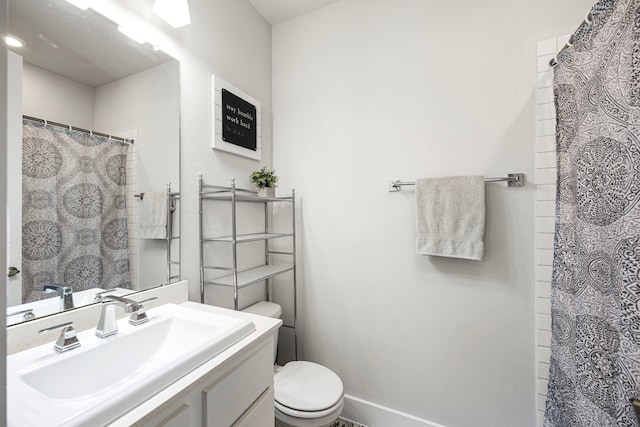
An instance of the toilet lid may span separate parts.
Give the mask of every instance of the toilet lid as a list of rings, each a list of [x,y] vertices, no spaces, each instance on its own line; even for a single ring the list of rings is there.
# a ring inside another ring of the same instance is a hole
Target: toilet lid
[[[333,372],[327,368],[312,362],[295,361],[288,363],[277,371],[274,377],[274,387],[275,401],[281,405],[299,411],[323,411],[336,405],[343,397],[343,384],[339,377]]]

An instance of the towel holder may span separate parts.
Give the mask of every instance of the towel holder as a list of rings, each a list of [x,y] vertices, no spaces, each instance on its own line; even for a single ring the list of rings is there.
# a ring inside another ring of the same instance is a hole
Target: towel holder
[[[525,173],[510,173],[505,177],[485,178],[485,182],[507,182],[508,187],[525,187]],[[400,192],[403,186],[415,186],[415,182],[404,182],[400,180],[396,180],[392,181],[388,181],[388,192]]]

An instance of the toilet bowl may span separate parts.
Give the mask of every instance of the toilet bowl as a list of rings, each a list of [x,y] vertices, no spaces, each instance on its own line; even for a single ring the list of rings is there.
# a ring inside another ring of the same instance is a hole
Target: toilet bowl
[[[312,362],[300,361],[292,361],[281,367],[276,366],[274,377],[274,399],[276,422],[276,427],[327,427],[337,419],[343,408],[343,385],[339,377],[331,370],[321,365]],[[263,301],[249,307],[242,311],[275,318],[279,318],[283,312],[278,304]]]

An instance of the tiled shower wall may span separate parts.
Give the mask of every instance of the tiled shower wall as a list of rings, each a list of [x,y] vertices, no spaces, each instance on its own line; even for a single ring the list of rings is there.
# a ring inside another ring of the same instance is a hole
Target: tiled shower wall
[[[536,126],[535,163],[535,181],[537,185],[536,200],[536,305],[536,371],[537,425],[541,427],[544,412],[548,381],[550,358],[551,326],[550,303],[555,217],[556,180],[555,123],[555,113],[553,89],[553,69],[548,63],[566,43],[570,36],[565,36],[537,42]]]
[[[129,260],[132,289],[139,289],[139,244],[138,213],[138,199],[133,196],[138,193],[137,150],[136,142],[129,145],[127,154],[126,171],[126,193],[127,215],[129,239]],[[123,137],[129,138],[137,140],[137,131],[132,131],[127,133]]]

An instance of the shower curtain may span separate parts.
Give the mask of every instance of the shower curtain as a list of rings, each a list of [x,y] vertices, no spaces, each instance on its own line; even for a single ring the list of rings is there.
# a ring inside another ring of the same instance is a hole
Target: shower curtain
[[[130,288],[129,260],[125,186],[127,145],[101,136],[24,120],[23,131],[23,303],[44,298],[43,285],[57,284],[73,288],[74,292],[97,287],[107,289],[115,287]]]
[[[601,0],[592,8],[592,24],[585,23],[575,32],[573,45],[560,54],[554,80],[557,121],[556,145],[558,165],[554,262],[552,285],[552,333],[550,373],[544,427],[582,427],[639,426],[629,399],[640,396],[640,315],[637,305],[640,297],[640,152],[640,0]]]

